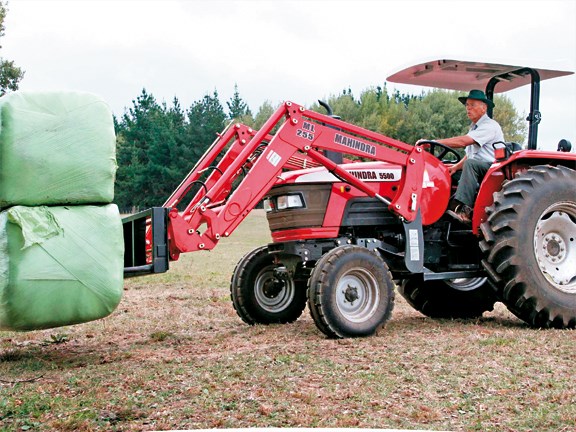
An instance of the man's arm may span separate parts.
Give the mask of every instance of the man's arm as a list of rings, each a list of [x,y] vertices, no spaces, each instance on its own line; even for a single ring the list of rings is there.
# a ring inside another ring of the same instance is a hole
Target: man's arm
[[[468,135],[459,136],[450,138],[435,140],[438,142],[452,148],[464,148],[475,143],[474,139]]]
[[[449,138],[434,140],[432,140],[452,148],[464,148],[477,142],[471,137],[467,135],[462,135],[464,136],[460,136]],[[428,139],[421,139],[416,142],[416,144],[422,143],[420,142],[425,141]]]

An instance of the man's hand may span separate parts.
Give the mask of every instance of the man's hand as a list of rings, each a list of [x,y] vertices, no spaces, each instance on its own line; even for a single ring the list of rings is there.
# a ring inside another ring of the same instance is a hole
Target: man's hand
[[[423,149],[427,151],[431,150],[430,149],[430,144],[428,143],[424,144],[420,144],[422,143],[431,140],[424,139],[420,139],[414,144],[418,146],[419,146]]]
[[[452,175],[456,172],[462,169],[467,158],[467,156],[464,156],[458,163],[454,164],[448,164],[446,165],[450,175]]]

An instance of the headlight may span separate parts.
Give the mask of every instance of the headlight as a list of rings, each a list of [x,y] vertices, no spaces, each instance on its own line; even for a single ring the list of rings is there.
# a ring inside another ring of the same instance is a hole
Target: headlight
[[[276,197],[277,203],[277,209],[282,210],[296,208],[300,208],[304,207],[302,197],[298,194],[293,195],[283,195]]]
[[[273,202],[271,199],[267,198],[263,200],[263,208],[264,208],[266,212],[271,212],[274,208]]]

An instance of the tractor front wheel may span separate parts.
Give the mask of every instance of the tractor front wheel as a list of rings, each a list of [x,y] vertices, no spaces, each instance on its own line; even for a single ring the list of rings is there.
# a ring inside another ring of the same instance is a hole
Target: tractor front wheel
[[[485,256],[483,263],[497,286],[499,299],[518,317],[534,327],[576,328],[576,171],[563,166],[536,166],[518,175],[512,180],[504,184],[500,192],[495,194],[493,205],[487,208],[488,219],[480,226],[484,237],[481,246]]]
[[[273,255],[269,254],[266,246],[262,246],[245,255],[238,263],[232,275],[230,288],[233,305],[237,313],[243,321],[249,324],[264,324],[289,323],[297,320],[304,310],[306,303],[306,280],[295,280],[287,274],[280,276],[274,271],[278,267],[274,262]]]
[[[356,246],[342,246],[334,249],[324,255],[316,264],[309,279],[308,292],[308,305],[312,316],[318,328],[329,337],[337,338],[369,336],[375,334],[390,318],[394,303],[394,282],[386,264],[378,255],[364,248]]]

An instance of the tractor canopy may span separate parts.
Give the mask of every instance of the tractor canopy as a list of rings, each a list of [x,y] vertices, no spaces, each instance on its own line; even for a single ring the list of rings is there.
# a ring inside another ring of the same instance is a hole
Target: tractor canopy
[[[427,62],[408,67],[395,73],[388,77],[387,81],[398,83],[463,91],[468,91],[474,89],[486,89],[491,80],[495,81],[494,92],[501,93],[532,83],[532,71],[537,73],[540,81],[573,74],[574,72],[568,71],[552,70],[537,68],[481,62],[440,59]]]

